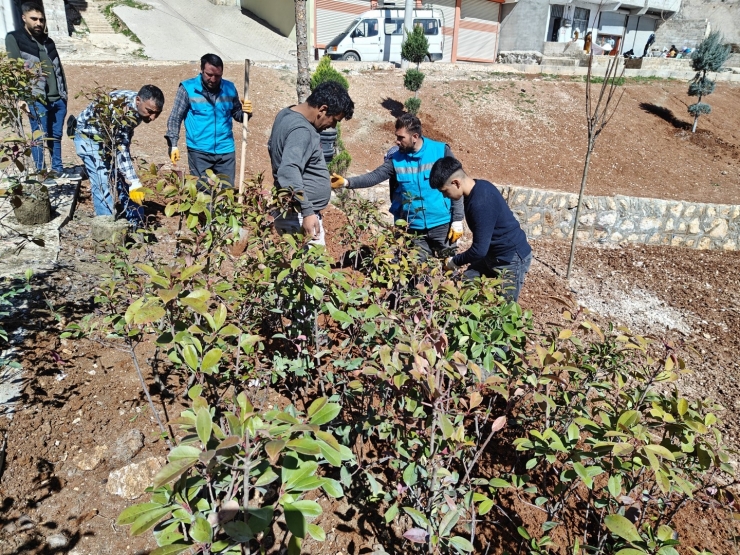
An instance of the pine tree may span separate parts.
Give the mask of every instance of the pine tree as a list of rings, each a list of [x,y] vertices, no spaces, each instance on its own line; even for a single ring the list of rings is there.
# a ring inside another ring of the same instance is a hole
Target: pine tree
[[[424,78],[424,73],[419,70],[420,63],[424,61],[428,56],[429,52],[429,43],[426,37],[422,26],[416,25],[412,31],[408,33],[407,39],[402,43],[401,52],[401,56],[403,59],[416,64],[416,69],[409,68],[404,75],[404,87],[413,92],[414,92],[414,97],[407,99],[404,105],[408,112],[415,114],[419,111],[421,101],[418,97],[418,92],[422,85]]]
[[[694,78],[689,83],[688,96],[698,96],[698,101],[688,107],[688,113],[694,117],[692,132],[695,132],[699,116],[711,113],[711,106],[702,102],[702,98],[712,93],[715,88],[715,82],[707,77],[707,72],[716,72],[720,70],[730,54],[730,45],[723,44],[721,33],[713,32],[699,45],[691,57],[693,69],[697,72]]]

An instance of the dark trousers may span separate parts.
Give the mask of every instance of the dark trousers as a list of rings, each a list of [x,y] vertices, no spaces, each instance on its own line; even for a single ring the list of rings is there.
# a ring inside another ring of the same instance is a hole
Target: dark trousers
[[[61,148],[61,142],[67,110],[67,104],[65,100],[60,99],[46,104],[38,102],[29,104],[31,128],[33,132],[40,130],[43,134],[43,142],[39,142],[38,146],[32,147],[32,156],[37,170],[39,171],[45,168],[44,157],[44,142],[51,155],[51,169],[61,175],[63,171]]]
[[[409,234],[416,236],[411,240],[419,250],[420,254],[420,261],[425,261],[431,256],[438,257],[453,256],[457,249],[449,242],[447,238],[450,228],[450,224],[445,224],[424,230],[418,230],[410,229]]]
[[[465,277],[471,279],[483,275],[489,277],[500,277],[502,281],[503,296],[510,301],[517,301],[527,273],[531,265],[532,257],[531,253],[526,256],[521,258],[517,253],[510,262],[503,261],[497,258],[488,256],[481,261],[470,265],[464,272]]]
[[[188,162],[190,174],[205,179],[207,170],[210,169],[216,174],[221,174],[225,175],[230,186],[233,186],[235,179],[235,152],[223,154],[213,154],[195,150],[188,148]]]

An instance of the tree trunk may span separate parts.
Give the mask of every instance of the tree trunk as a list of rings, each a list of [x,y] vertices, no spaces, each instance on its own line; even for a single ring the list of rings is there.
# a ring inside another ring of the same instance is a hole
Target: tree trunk
[[[307,37],[308,33],[307,14],[306,5],[308,0],[295,0],[296,39],[297,51],[297,81],[296,88],[299,103],[303,103],[310,94],[310,79]]]
[[[698,113],[697,113],[694,118],[694,120],[692,128],[692,133],[695,133],[697,126],[699,115]],[[701,103],[702,96],[700,95],[699,95],[697,103]]]
[[[402,42],[405,42],[408,38],[408,33],[413,30],[413,9],[415,5],[415,0],[405,0],[405,4],[404,25],[403,29]],[[401,62],[401,69],[407,69],[409,65],[409,61],[402,59]]]
[[[568,267],[567,268],[566,279],[570,278],[572,268],[574,260],[580,212],[582,204],[587,178],[591,156],[595,145],[595,140],[590,138],[588,143],[586,159],[585,160],[578,200],[575,216]]]

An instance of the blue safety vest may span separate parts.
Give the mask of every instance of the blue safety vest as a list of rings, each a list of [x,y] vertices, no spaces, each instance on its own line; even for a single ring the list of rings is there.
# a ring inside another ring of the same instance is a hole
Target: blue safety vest
[[[232,113],[234,102],[238,100],[238,93],[234,83],[222,79],[220,89],[213,104],[204,94],[201,75],[181,83],[188,95],[190,103],[190,108],[187,112],[184,121],[186,133],[186,140],[188,148],[212,154],[227,154],[235,151],[232,126]]]
[[[445,143],[440,142],[424,137],[422,147],[418,152],[408,153],[397,151],[391,157],[395,170],[398,185],[392,197],[390,211],[396,219],[402,219],[408,221],[410,229],[421,230],[433,228],[451,222],[451,201],[447,199],[437,190],[430,187],[429,180],[430,171],[434,163],[445,155]]]

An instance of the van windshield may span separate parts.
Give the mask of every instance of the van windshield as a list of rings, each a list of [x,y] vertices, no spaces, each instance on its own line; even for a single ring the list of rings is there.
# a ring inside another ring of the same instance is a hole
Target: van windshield
[[[346,29],[343,33],[343,34],[347,34],[357,25],[360,20],[360,18],[356,18],[358,19],[353,20]]]

